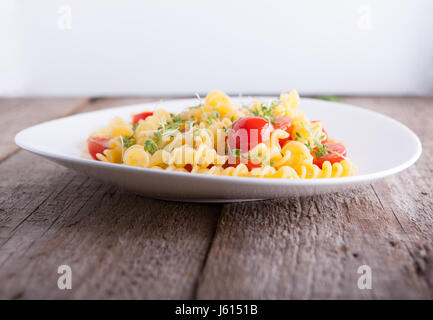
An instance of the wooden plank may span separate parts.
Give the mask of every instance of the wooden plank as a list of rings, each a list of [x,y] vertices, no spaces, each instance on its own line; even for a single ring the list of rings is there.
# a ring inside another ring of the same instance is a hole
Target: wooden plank
[[[21,130],[29,126],[45,121],[71,114],[87,103],[89,99],[83,98],[67,98],[63,99],[0,99],[0,126],[2,129],[2,134],[0,137],[0,161],[18,150],[18,148],[13,141],[14,136]]]
[[[366,188],[332,196],[287,199],[225,205],[210,252],[207,256],[220,209],[219,205],[182,204],[146,199],[100,183],[23,152],[11,156],[0,164],[0,291],[0,298],[237,298],[432,298],[432,258],[432,172],[429,160],[433,152],[430,138],[432,134],[432,99],[406,99],[352,98],[350,102],[386,113],[398,119],[416,131],[422,139],[424,150],[422,158],[414,167],[395,177]],[[73,271],[73,291],[57,290],[57,266],[64,263],[69,264]],[[358,290],[356,269],[362,264],[369,264],[373,273],[373,290]],[[124,99],[98,99],[87,105],[82,106],[75,111],[84,111],[144,101]]]
[[[417,275],[425,280],[431,294],[433,290],[433,267],[431,263],[433,254],[432,228],[433,222],[433,168],[431,161],[433,154],[433,142],[431,138],[433,133],[433,99],[416,98],[386,99],[375,99],[374,107],[379,108],[384,113],[395,118],[410,127],[420,138],[423,145],[423,153],[415,166],[390,179],[376,183],[374,187],[381,204],[385,210],[393,214],[401,227],[407,248],[410,254]],[[367,103],[371,108],[373,104]],[[364,105],[365,101],[358,104]]]
[[[155,98],[150,97],[144,98],[146,97],[125,97],[123,98],[94,98],[91,102],[80,108],[79,113],[99,110],[101,109],[117,107],[138,104],[155,102],[156,103],[165,99],[153,97]]]
[[[0,263],[0,298],[152,298],[191,298],[195,296],[197,280],[203,266],[220,211],[221,205],[187,204],[148,199],[99,182],[20,150],[0,163]],[[57,287],[57,267],[62,264],[67,264],[72,267],[73,279],[72,290],[61,291]],[[79,111],[103,108],[108,105],[122,105],[131,101],[97,99],[93,105],[81,107]]]
[[[393,116],[415,130],[421,137],[424,147],[423,156],[414,167],[394,177],[367,187],[342,194],[233,204],[226,205],[220,218],[213,243],[199,284],[197,297],[205,299],[237,299],[344,298],[433,298],[432,278],[433,242],[432,172],[430,162],[433,155],[433,150],[430,138],[433,134],[432,116],[433,99],[359,99],[349,101]],[[359,267],[366,264],[371,267],[373,278],[373,290],[360,290],[357,285]]]

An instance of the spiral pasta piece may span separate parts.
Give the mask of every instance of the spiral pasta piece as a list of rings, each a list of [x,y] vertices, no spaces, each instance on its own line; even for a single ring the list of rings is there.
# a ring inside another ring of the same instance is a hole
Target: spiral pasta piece
[[[134,135],[136,140],[138,144],[143,144],[145,140],[152,136],[157,130],[162,125],[170,121],[171,121],[171,117],[169,113],[162,109],[158,109],[153,112],[153,115],[148,117],[144,120],[140,120],[138,125],[136,128]]]
[[[187,164],[190,164],[194,166],[207,167],[212,164],[217,165],[222,165],[226,162],[227,158],[226,156],[221,156],[217,154],[216,150],[209,148],[207,145],[203,144],[196,149],[188,146],[183,146],[176,148],[171,152],[167,163],[169,166],[172,165],[179,167],[183,167]]]
[[[235,167],[228,167],[224,169],[223,170],[221,174],[221,175],[228,176],[232,176],[245,177],[249,174],[247,166],[244,164],[240,164]]]
[[[134,166],[141,167],[145,168],[149,166],[151,157],[151,155],[140,146],[139,145],[135,145],[130,147],[124,152],[123,160],[124,164]]]
[[[131,123],[130,125],[122,119],[118,117],[115,117],[110,123],[108,128],[108,132],[110,137],[126,136],[130,136],[133,132]]]
[[[205,100],[205,104],[214,108],[223,116],[233,111],[233,107],[231,99],[224,93],[220,91],[216,90],[211,92],[206,96]]]
[[[289,133],[285,131],[278,129],[274,130],[271,134],[270,141],[270,157],[271,161],[279,161],[283,158],[282,153],[281,147],[279,141],[280,139],[284,139],[289,137]]]
[[[357,167],[352,164],[352,162],[347,159],[345,159],[339,163],[335,163],[331,164],[329,161],[325,161],[322,166],[322,170],[320,178],[326,178],[345,177],[352,176],[356,174],[357,172]]]
[[[282,152],[282,159],[275,164],[276,167],[289,166],[293,168],[300,165],[305,165],[312,164],[313,160],[313,156],[311,154],[309,149],[305,145],[300,142],[296,141],[290,141],[283,147]]]

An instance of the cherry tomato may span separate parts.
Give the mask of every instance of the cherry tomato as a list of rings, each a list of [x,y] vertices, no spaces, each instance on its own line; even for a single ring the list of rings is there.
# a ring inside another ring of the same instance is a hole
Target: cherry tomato
[[[229,158],[226,163],[223,167],[225,168],[230,167],[235,167],[240,164],[242,163],[246,165],[249,171],[250,171],[255,168],[259,168],[263,166],[262,165],[259,161],[259,163],[254,163],[250,160],[248,160],[248,162],[243,161],[242,162],[240,158],[237,158],[229,156]]]
[[[274,120],[273,125],[274,129],[280,129],[286,131],[291,127],[291,118],[287,116],[277,116],[275,122]]]
[[[153,112],[142,112],[144,113],[135,114],[133,117],[132,122],[134,123],[138,123],[140,119],[141,120],[145,120],[148,117],[153,115]]]
[[[99,160],[96,156],[96,154],[101,153],[103,153],[104,150],[109,149],[109,142],[110,138],[96,137],[92,137],[92,136],[87,139],[89,152],[93,159],[98,160]]]
[[[285,131],[289,133],[289,137],[288,137],[284,139],[280,139],[279,142],[280,146],[283,147],[286,142],[290,140],[292,140],[291,135],[292,128],[291,123],[292,122],[290,117],[284,116],[277,116],[275,122],[274,120],[273,125],[274,129],[280,129]]]
[[[328,154],[323,156],[319,158],[316,158],[316,156],[315,152],[312,152],[313,158],[314,156],[313,163],[315,164],[321,168],[322,168],[322,166],[325,161],[329,161],[331,164],[342,161],[347,154],[347,152],[346,148],[343,144],[339,143],[331,143],[327,144],[329,150]]]
[[[247,152],[253,148],[258,144],[263,142],[267,142],[270,138],[270,134],[273,128],[269,121],[265,118],[256,116],[246,116],[239,119],[233,123],[232,128],[228,131],[227,140],[230,149],[239,149],[243,152]]]
[[[323,139],[321,143],[323,144],[327,143],[328,137],[328,135],[325,129],[322,127],[322,131],[325,135],[325,139]],[[318,121],[314,120],[316,121],[311,121],[311,123],[316,123],[320,121]]]

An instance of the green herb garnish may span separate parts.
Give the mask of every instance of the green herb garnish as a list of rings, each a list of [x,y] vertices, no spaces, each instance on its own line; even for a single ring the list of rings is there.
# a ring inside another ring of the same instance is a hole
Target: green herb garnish
[[[318,159],[323,157],[324,156],[328,155],[329,152],[328,145],[324,144],[321,144],[315,147],[314,147],[312,151],[315,153],[315,157]]]
[[[255,116],[260,116],[260,112],[259,109],[250,109],[250,112]]]
[[[220,114],[217,110],[213,109],[212,114],[213,117],[217,119],[220,119]]]
[[[338,97],[334,96],[328,96],[324,95],[326,96],[317,96],[314,98],[327,101],[340,102],[342,101],[342,99]]]
[[[162,139],[162,133],[160,131],[156,131],[154,134],[155,141],[158,142]]]
[[[295,141],[298,141],[298,139],[302,139],[305,141],[304,143],[310,151],[310,152],[314,152],[316,158],[318,159],[328,155],[331,150],[330,151],[327,144],[322,144],[322,142],[326,137],[323,133],[319,136],[313,136],[311,129],[308,127],[306,127],[312,137],[312,142],[301,134],[300,132],[296,131],[296,136]]]
[[[213,121],[211,116],[208,116],[206,121],[208,125],[212,125]]]
[[[137,143],[135,138],[132,136],[126,136],[122,138],[123,144],[126,148],[128,148],[136,144]]]
[[[158,149],[158,147],[156,143],[151,139],[144,141],[144,149],[153,155]]]
[[[239,149],[231,149],[231,154],[234,156],[238,158],[239,157],[241,157],[241,150]]]
[[[272,123],[276,122],[276,118],[273,114],[276,106],[277,106],[282,103],[281,102],[280,100],[275,100],[268,105],[264,104],[261,104],[259,108],[253,109],[249,109],[249,110],[252,114],[256,116],[260,116],[266,118]]]

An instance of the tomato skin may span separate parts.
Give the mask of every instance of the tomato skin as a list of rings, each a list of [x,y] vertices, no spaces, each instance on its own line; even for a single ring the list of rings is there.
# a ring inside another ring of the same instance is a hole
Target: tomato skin
[[[139,120],[144,120],[148,117],[153,115],[153,112],[141,112],[143,113],[136,114],[133,116],[132,121],[134,124],[139,122]]]
[[[284,131],[288,131],[291,126],[292,121],[290,117],[286,116],[277,116],[275,122],[274,120],[273,125],[274,129],[280,129]]]
[[[241,163],[246,165],[249,171],[250,171],[255,168],[259,168],[263,166],[262,165],[259,161],[259,163],[254,163],[249,160],[245,163],[245,161],[241,161],[241,158],[237,158],[230,156],[226,163],[223,167],[225,168],[230,167],[236,167]]]
[[[322,170],[322,166],[325,161],[329,161],[332,164],[337,162],[341,162],[347,154],[347,152],[346,148],[343,144],[339,143],[331,143],[327,144],[329,150],[328,154],[322,157],[318,158],[316,158],[315,152],[312,152],[313,158],[313,163],[318,166]],[[339,154],[332,153],[332,151],[333,151]]]
[[[267,142],[270,138],[270,134],[273,129],[273,127],[267,119],[262,117],[256,116],[246,116],[239,119],[233,123],[232,128],[228,131],[227,138],[227,142],[230,149],[239,149],[243,152],[247,152],[253,148],[258,144],[263,142]],[[246,135],[247,141],[243,141],[241,146],[241,136]],[[257,133],[257,139],[255,139],[255,135],[254,131],[258,132]]]
[[[289,135],[289,137],[282,139],[279,140],[279,143],[282,149],[283,145],[284,146],[287,141],[292,140],[291,136],[292,126],[291,124],[292,122],[291,118],[286,116],[277,116],[275,122],[274,120],[273,125],[274,129],[280,129],[286,131]]]
[[[96,154],[100,153],[102,154],[104,150],[109,149],[109,144],[110,138],[96,137],[91,136],[87,139],[88,147],[89,154],[93,157],[92,158],[99,161],[99,160],[96,156]]]

